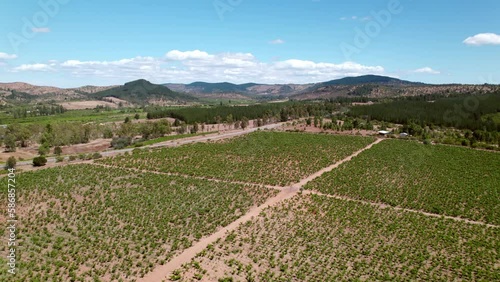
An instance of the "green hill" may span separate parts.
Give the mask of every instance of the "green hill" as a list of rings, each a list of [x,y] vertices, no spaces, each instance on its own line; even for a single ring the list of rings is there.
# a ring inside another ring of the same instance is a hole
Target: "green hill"
[[[92,94],[91,96],[98,99],[101,99],[105,97],[113,97],[128,101],[129,102],[135,104],[146,104],[153,100],[162,100],[181,103],[188,102],[192,102],[198,99],[190,95],[173,91],[167,87],[155,84],[143,79],[138,80],[126,83],[122,86],[117,87]]]

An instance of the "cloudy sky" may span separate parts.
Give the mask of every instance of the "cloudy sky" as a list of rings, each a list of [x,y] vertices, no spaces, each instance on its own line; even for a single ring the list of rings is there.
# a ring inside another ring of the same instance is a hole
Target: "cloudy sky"
[[[430,83],[500,83],[500,0],[461,1],[447,0],[438,1],[422,0],[362,0],[346,1],[324,0],[185,0],[181,1],[125,0],[29,0],[23,1],[1,0],[0,36],[0,82],[22,81],[40,85],[50,85],[63,87],[120,84],[136,79],[144,78],[156,83],[187,83],[197,81],[247,83],[305,83],[325,81],[341,77],[368,74],[377,74]]]

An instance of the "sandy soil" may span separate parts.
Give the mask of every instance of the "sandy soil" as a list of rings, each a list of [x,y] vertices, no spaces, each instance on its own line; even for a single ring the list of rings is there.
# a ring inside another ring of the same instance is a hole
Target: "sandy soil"
[[[75,154],[86,153],[90,153],[103,151],[109,148],[110,148],[112,139],[97,139],[85,144],[80,144],[68,146],[65,146],[61,147],[63,152],[63,155]]]
[[[0,152],[0,162],[6,162],[6,161],[9,157],[14,156],[18,161],[20,158],[25,159],[29,159],[33,158],[37,156],[36,152],[32,152],[27,150],[23,148],[18,148],[16,152],[3,152],[5,151]]]
[[[124,100],[114,97],[104,97],[103,100],[106,101],[113,103],[117,105],[120,103],[122,103],[122,105],[126,106],[130,104],[128,101]]]
[[[100,152],[110,148],[111,139],[97,139],[85,144],[81,144],[66,146],[61,147],[63,151],[63,155],[76,155],[81,153],[86,154],[96,152]],[[14,156],[19,162],[20,159],[28,160],[38,156],[38,144],[35,144],[25,148],[17,148],[16,152],[0,152],[0,162],[5,162],[10,156]]]

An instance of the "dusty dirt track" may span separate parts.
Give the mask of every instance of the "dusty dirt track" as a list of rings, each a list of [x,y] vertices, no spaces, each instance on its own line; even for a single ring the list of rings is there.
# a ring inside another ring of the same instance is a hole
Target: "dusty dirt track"
[[[210,244],[214,243],[217,239],[222,238],[229,232],[234,231],[241,224],[246,222],[259,215],[261,211],[270,206],[273,206],[289,198],[296,196],[304,185],[325,173],[334,169],[345,162],[349,161],[362,152],[369,149],[374,145],[382,141],[384,139],[377,139],[376,141],[364,148],[358,151],[344,159],[309,176],[303,179],[297,183],[287,187],[275,188],[281,190],[276,196],[269,199],[262,205],[257,207],[253,207],[249,212],[227,226],[208,236],[202,238],[191,247],[185,250],[164,265],[158,267],[138,281],[148,282],[161,281],[170,275],[175,270],[179,268],[184,264],[189,262],[200,252]]]

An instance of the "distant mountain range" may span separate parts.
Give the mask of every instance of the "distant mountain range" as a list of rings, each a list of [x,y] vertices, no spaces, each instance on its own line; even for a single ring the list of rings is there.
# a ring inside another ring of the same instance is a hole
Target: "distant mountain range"
[[[355,77],[348,77],[319,83],[303,84],[261,84],[255,83],[235,84],[226,82],[218,83],[196,82],[188,84],[155,84],[143,79],[130,82],[120,86],[85,86],[77,88],[61,88],[46,86],[37,86],[21,82],[11,83],[0,83],[0,103],[5,104],[23,104],[33,102],[54,102],[96,100],[120,101],[135,105],[156,104],[160,105],[175,104],[191,104],[202,103],[203,99],[209,98],[216,99],[221,98],[253,100],[292,99],[298,100],[313,99],[327,99],[344,96],[349,97],[380,97],[409,96],[425,94],[476,93],[485,93],[495,91],[500,89],[499,85],[463,85],[459,84],[433,85],[416,82],[407,81],[385,76],[366,75]]]
[[[269,97],[294,99],[298,100],[313,99],[326,99],[345,96],[388,97],[404,95],[411,96],[422,94],[437,94],[462,93],[469,92],[473,93],[480,92],[491,92],[498,88],[498,86],[486,85],[463,85],[459,84],[439,85],[434,85],[397,79],[392,77],[373,75],[366,75],[355,77],[347,77],[319,83],[307,84],[266,84],[248,83],[244,84],[196,82],[189,84],[163,84],[176,91],[187,93],[200,97],[218,97],[222,95],[235,94],[251,98]]]
[[[288,96],[298,93],[313,85],[314,84],[306,84],[302,85],[298,84],[259,84],[255,83],[235,84],[226,82],[218,83],[196,82],[189,84],[165,84],[163,85],[176,91],[188,93],[196,95],[211,94],[215,95],[226,94],[238,94],[248,96],[263,96],[261,95]]]

